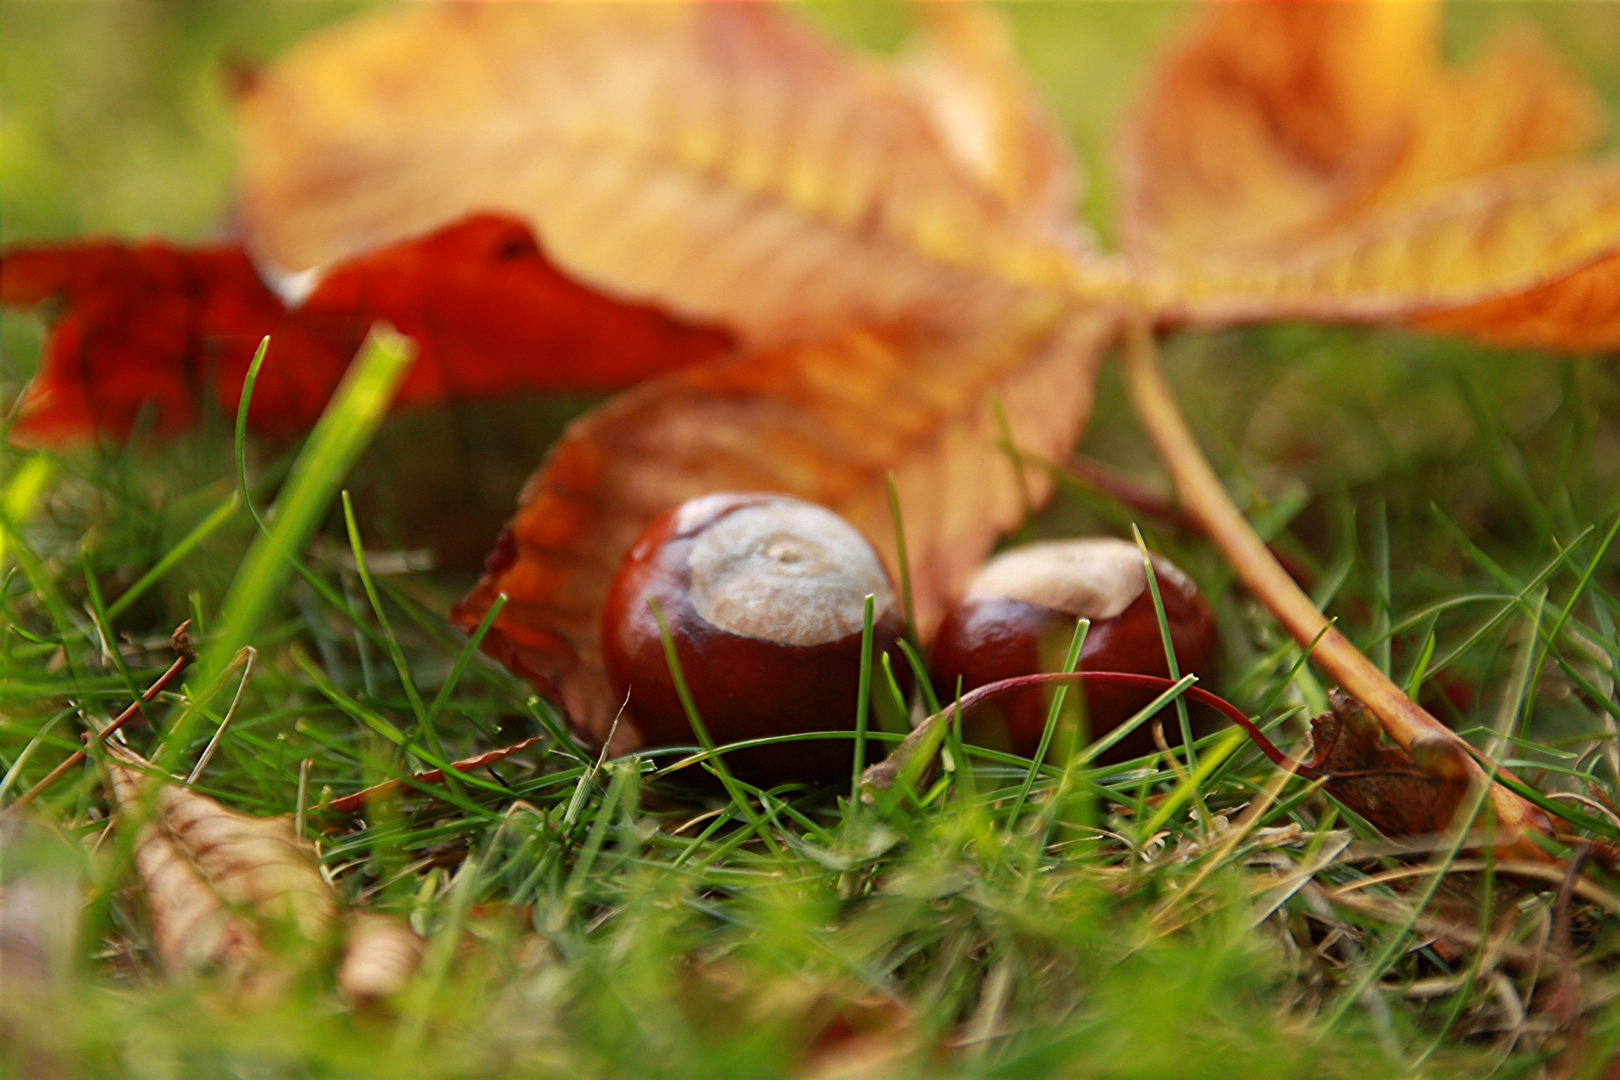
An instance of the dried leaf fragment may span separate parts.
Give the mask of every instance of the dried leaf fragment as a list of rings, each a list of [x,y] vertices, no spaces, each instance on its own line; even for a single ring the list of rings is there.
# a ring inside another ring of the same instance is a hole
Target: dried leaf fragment
[[[337,813],[354,813],[374,799],[399,792],[409,786],[401,780],[388,780],[331,801],[325,808]],[[536,736],[511,745],[453,762],[455,770],[462,772],[485,768],[544,741],[547,736]],[[440,768],[415,774],[411,779],[418,784],[438,784],[444,782],[445,774]]]
[[[112,794],[121,812],[137,821],[134,856],[152,926],[154,948],[165,969],[174,977],[215,970],[237,979],[261,974],[269,965],[266,934],[277,929],[315,943],[329,936],[336,916],[336,899],[317,868],[313,850],[292,832],[290,818],[254,818],[228,810],[212,798],[144,774],[135,754],[108,746],[114,758],[107,767]]]
[[[369,1009],[377,1008],[404,990],[419,967],[426,944],[404,921],[392,916],[369,912],[356,912],[346,920],[344,946],[337,973],[337,987],[341,996],[352,1008]]]
[[[1327,778],[1327,791],[1389,837],[1445,833],[1454,827],[1456,814],[1473,784],[1473,762],[1454,737],[1445,735],[1419,736],[1404,750],[1386,739],[1379,721],[1360,702],[1336,689],[1330,693],[1331,711],[1313,719],[1311,769]]]

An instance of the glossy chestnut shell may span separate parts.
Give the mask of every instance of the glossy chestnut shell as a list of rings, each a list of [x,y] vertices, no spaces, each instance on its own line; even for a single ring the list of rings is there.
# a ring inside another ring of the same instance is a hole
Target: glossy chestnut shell
[[[1060,669],[1079,617],[1092,620],[1080,657],[1080,670],[1117,671],[1164,676],[1169,674],[1163,642],[1139,549],[1113,537],[1033,543],[1001,554],[987,563],[942,621],[933,646],[930,675],[941,702],[953,700],[959,676],[963,693],[1005,678]],[[1151,556],[1181,674],[1214,675],[1219,638],[1213,614],[1188,577],[1165,558]],[[968,738],[993,745],[1003,741],[1015,754],[1034,755],[1043,733],[1051,694],[1045,688],[1006,693],[965,720]],[[1083,689],[1088,738],[1092,741],[1118,726],[1150,702],[1156,694],[1132,688],[1091,685]],[[1143,724],[1099,760],[1114,763],[1154,751],[1151,728]],[[1173,720],[1163,727],[1170,742],[1180,741]]]
[[[698,742],[677,694],[649,598],[662,610],[697,710],[716,745],[753,738],[826,730],[852,730],[856,719],[865,595],[875,595],[873,688],[880,687],[879,653],[888,652],[897,675],[908,670],[896,647],[904,624],[883,563],[858,531],[831,511],[784,495],[719,493],[691,499],[658,518],[639,536],[613,582],[604,611],[601,649],[615,694],[628,700],[626,713],[647,746],[693,745]],[[733,772],[755,783],[812,782],[848,776],[853,758],[852,739],[803,741],[728,753],[724,758]],[[878,744],[868,743],[868,758],[879,757]]]

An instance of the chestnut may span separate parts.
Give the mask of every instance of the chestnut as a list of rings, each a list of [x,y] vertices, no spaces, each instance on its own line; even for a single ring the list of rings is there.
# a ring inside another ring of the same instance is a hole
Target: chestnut
[[[971,581],[963,597],[947,611],[937,633],[931,658],[931,677],[941,702],[953,701],[959,677],[963,693],[1002,679],[1061,668],[1078,618],[1091,620],[1080,658],[1080,669],[1168,676],[1163,640],[1140,552],[1135,545],[1112,537],[1034,543],[1005,552],[990,560]],[[1186,574],[1166,559],[1151,556],[1181,674],[1212,675],[1219,640],[1213,614]],[[1046,723],[1050,690],[1042,688],[1010,692],[963,719],[969,740],[995,745],[1004,725],[1004,746],[1025,757],[1036,753]],[[1089,685],[1082,690],[1089,737],[1093,740],[1120,725],[1157,696],[1138,688]],[[1150,727],[1143,725],[1100,758],[1113,763],[1152,752],[1155,747]],[[1170,738],[1177,725],[1164,728]]]
[[[667,623],[684,676],[703,723],[717,745],[754,738],[822,730],[850,730],[855,727],[866,595],[874,595],[874,695],[882,680],[879,653],[888,652],[897,675],[908,670],[896,647],[904,626],[885,567],[866,539],[842,518],[824,508],[781,494],[717,493],[691,499],[657,518],[637,539],[613,581],[604,610],[601,651],[615,695],[627,701],[625,714],[647,746],[690,745],[697,741],[677,693],[649,598],[657,603]],[[752,782],[816,781],[848,776],[853,760],[852,739],[803,741],[725,754],[729,769]]]

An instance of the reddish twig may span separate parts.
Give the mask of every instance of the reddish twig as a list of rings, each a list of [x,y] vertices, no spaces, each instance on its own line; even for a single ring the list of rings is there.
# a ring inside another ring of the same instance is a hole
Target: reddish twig
[[[175,661],[153,683],[143,694],[105,727],[95,734],[95,743],[102,743],[141,713],[142,706],[150,703],[179,678],[196,658],[190,646],[188,631],[192,623],[188,619],[176,629],[171,639],[171,646],[177,654]],[[76,751],[15,801],[0,811],[0,815],[10,814],[29,804],[65,774],[87,758],[87,748]],[[91,733],[85,733],[85,741],[89,742]]]
[[[397,779],[385,781],[331,801],[324,809],[345,814],[357,812],[374,799],[400,790],[407,785],[405,780]],[[542,741],[546,736],[537,736],[513,745],[483,753],[474,757],[453,762],[451,767],[458,773],[471,771],[491,765]],[[444,781],[446,772],[440,768],[412,775],[409,782],[413,784],[438,784]]]
[[[1068,673],[1041,673],[1015,677],[987,684],[961,696],[960,707],[964,713],[995,696],[1036,686],[1062,682],[1096,683],[1102,685],[1133,686],[1162,692],[1176,685],[1176,680],[1158,676],[1124,672],[1079,671]],[[1198,686],[1187,686],[1182,695],[1188,699],[1209,706],[1241,728],[1267,758],[1279,766],[1312,781],[1324,775],[1310,766],[1287,756],[1237,707],[1219,696]],[[956,707],[954,703],[943,710],[941,716],[951,713]]]

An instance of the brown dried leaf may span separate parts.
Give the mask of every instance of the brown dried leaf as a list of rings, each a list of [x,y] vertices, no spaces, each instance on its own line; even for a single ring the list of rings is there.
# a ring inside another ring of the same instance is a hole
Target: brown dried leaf
[[[350,794],[333,800],[324,807],[334,813],[356,813],[374,799],[402,791],[407,786],[402,780],[387,780]],[[459,772],[467,772],[488,767],[543,741],[546,736],[536,736],[517,743],[453,762],[454,768]],[[445,780],[445,772],[439,768],[414,774],[412,780],[421,784],[438,784]]]
[[[395,917],[372,912],[357,912],[346,921],[346,938],[337,974],[337,984],[340,995],[352,1008],[376,1009],[404,990],[419,967],[426,943],[403,921]]]
[[[0,1013],[50,988],[69,968],[77,941],[83,867],[75,865],[77,852],[53,830],[13,817],[0,818],[0,949]]]
[[[269,965],[265,934],[278,927],[314,942],[329,936],[336,914],[336,898],[320,874],[313,850],[293,833],[289,817],[255,818],[232,812],[213,799],[139,771],[145,763],[132,753],[108,746],[115,759],[108,766],[111,791],[121,813],[137,822],[134,856],[152,926],[154,948],[165,969],[175,977],[212,969],[240,978],[260,975]]]
[[[1008,104],[1005,86],[974,98],[1019,113],[1016,129],[979,124],[994,140],[984,171],[963,167],[960,139],[942,140],[932,111],[886,67],[845,54],[782,7],[738,4],[656,6],[472,4],[397,7],[373,13],[310,39],[279,61],[240,101],[243,148],[242,210],[250,251],[283,272],[323,267],[484,208],[530,221],[560,265],[588,282],[662,304],[680,314],[724,323],[761,342],[818,336],[856,324],[933,319],[976,290],[984,276],[1046,286],[1062,286],[1076,276],[1077,233],[1066,214],[1053,213],[1067,154],[1025,97]],[[969,61],[980,73],[1005,60]],[[999,68],[979,81],[1008,82]]]
[[[1331,711],[1311,720],[1313,749],[1309,767],[1327,777],[1326,790],[1389,837],[1447,833],[1473,782],[1472,762],[1456,738],[1448,735],[1420,736],[1405,750],[1386,739],[1379,721],[1359,701],[1337,690],[1330,692]]]
[[[87,865],[82,854],[57,828],[9,814],[0,818],[0,1074],[44,1080],[77,1076],[59,1020],[63,1010],[73,1008],[74,984]]]
[[[693,367],[630,391],[573,425],[524,493],[521,509],[497,546],[484,579],[453,614],[458,625],[471,629],[501,592],[511,599],[485,640],[486,648],[536,685],[560,694],[572,717],[601,739],[615,711],[599,653],[600,613],[611,578],[638,532],[662,511],[690,496],[725,489],[783,491],[824,505],[846,516],[873,541],[893,569],[897,565],[884,478],[893,469],[903,512],[918,623],[925,637],[998,537],[1026,514],[1023,489],[1037,505],[1051,489],[1046,471],[1027,465],[1021,477],[998,447],[990,394],[999,393],[1015,442],[1026,451],[1052,459],[1072,447],[1090,408],[1094,369],[1113,327],[1105,316],[1067,313],[1040,298],[1007,291],[967,313],[950,334],[852,331],[822,344],[767,350]],[[623,727],[621,745],[635,745]]]

